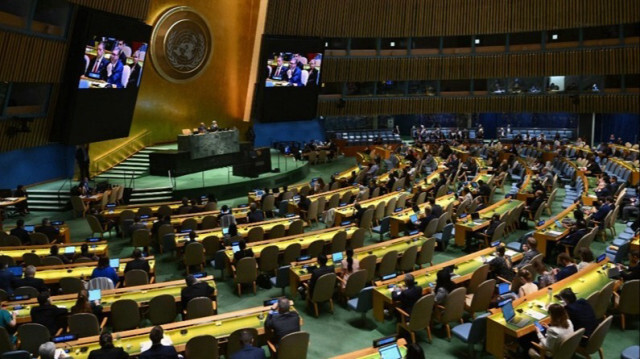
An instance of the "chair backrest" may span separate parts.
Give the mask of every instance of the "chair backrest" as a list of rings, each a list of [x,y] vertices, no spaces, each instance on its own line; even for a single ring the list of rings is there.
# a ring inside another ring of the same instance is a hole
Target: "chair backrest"
[[[197,242],[187,243],[187,246],[185,247],[184,258],[184,262],[186,266],[197,265],[202,264],[205,260],[204,247],[201,243]]]
[[[442,232],[444,228],[447,223],[448,215],[446,212],[443,212],[441,216],[438,219],[438,221],[435,232],[436,233]]]
[[[0,327],[0,353],[3,353],[14,350],[13,344],[12,344],[7,331],[4,327]]]
[[[194,231],[198,229],[198,223],[196,219],[194,218],[188,218],[184,220],[183,220],[181,224],[181,230],[194,230]]]
[[[292,262],[297,261],[297,258],[299,258],[301,254],[301,244],[299,243],[292,243],[286,247],[284,252],[283,255],[283,260],[281,264],[285,265],[289,265]]]
[[[30,359],[32,358],[31,354],[27,351],[23,350],[17,350],[5,351],[0,348],[0,353],[2,353],[0,356],[1,359]]]
[[[318,214],[321,215],[325,210],[327,201],[326,197],[322,196],[317,199],[318,206],[317,211],[318,209]]]
[[[319,254],[323,253],[325,242],[323,239],[317,239],[310,244],[306,251],[307,255],[313,258],[317,257]]]
[[[149,302],[148,317],[153,325],[159,325],[173,322],[176,318],[177,312],[175,299],[172,295],[164,294],[153,297]]]
[[[370,209],[365,210],[360,220],[359,227],[360,228],[368,230],[372,228],[372,222],[374,213],[374,209],[368,208]]]
[[[358,295],[357,302],[355,310],[361,313],[367,312],[368,310],[372,309],[373,305],[372,295],[374,287],[373,286],[369,286],[362,289]]]
[[[251,283],[255,281],[257,277],[257,273],[256,260],[254,257],[244,257],[237,262],[236,266],[235,281],[242,284],[247,283]]]
[[[158,208],[157,215],[159,216],[163,216],[161,217],[167,216],[172,214],[172,210],[170,206],[166,205],[162,205]]]
[[[87,215],[87,221],[89,225],[92,232],[95,233],[102,233],[105,231],[104,229],[97,218],[93,215]]]
[[[338,206],[340,202],[340,194],[338,193],[334,193],[330,198],[327,207],[329,209],[338,207]]]
[[[0,264],[3,265],[11,266],[15,266],[15,261],[11,256],[5,255],[0,255]]]
[[[428,238],[422,245],[420,251],[416,260],[416,265],[422,265],[428,263],[432,263],[436,243],[435,238]]]
[[[414,331],[421,330],[427,328],[430,324],[432,314],[435,301],[435,297],[434,294],[429,294],[420,298],[414,305],[410,314],[410,321],[408,326],[409,330]]]
[[[270,245],[263,248],[260,253],[259,260],[259,267],[260,271],[265,272],[272,272],[278,268],[278,264],[279,248],[275,245]]]
[[[467,341],[470,344],[474,344],[479,343],[484,341],[486,336],[487,330],[486,331],[487,322],[487,318],[489,315],[489,313],[485,313],[475,318],[472,323]]]
[[[187,310],[186,320],[194,319],[214,315],[213,307],[211,298],[206,297],[197,297],[190,300],[187,304]]]
[[[371,283],[374,279],[375,278],[375,274],[377,258],[375,255],[368,255],[360,260],[359,264],[359,268],[361,269],[365,269],[367,272],[367,283]]]
[[[137,328],[140,322],[140,315],[137,302],[131,299],[121,299],[112,303],[111,308],[111,320],[114,333],[115,332],[133,329]]]
[[[307,218],[309,220],[317,220],[318,216],[318,202],[316,199],[315,201],[311,201],[311,202],[308,209]]]
[[[37,232],[33,232],[35,233],[30,233],[29,236],[31,240],[31,244],[34,245],[41,245],[48,244],[49,242],[49,238],[43,233]]]
[[[346,191],[348,192],[344,192],[341,197],[340,200],[341,203],[350,203],[353,196],[353,193],[350,191]]]
[[[390,198],[387,202],[385,210],[385,216],[387,217],[392,216],[395,210],[397,201],[397,197]]]
[[[203,230],[216,228],[218,223],[217,222],[217,217],[212,215],[208,215],[203,218],[201,222],[201,227]]]
[[[367,271],[363,269],[359,269],[349,275],[343,293],[345,297],[350,298],[357,296],[364,287],[365,287],[367,279]]]
[[[269,239],[273,239],[280,238],[285,236],[286,230],[285,226],[282,224],[277,224],[271,228],[267,236]]]
[[[399,271],[408,272],[413,271],[414,267],[415,267],[418,249],[418,245],[414,245],[405,250],[402,254],[398,266]]]
[[[323,275],[316,281],[314,290],[312,295],[310,299],[314,302],[323,302],[327,301],[332,298],[334,293],[337,277],[335,273],[328,273]]]
[[[376,206],[374,214],[374,217],[376,221],[380,221],[381,219],[385,217],[386,204],[383,202],[379,202]]]
[[[200,335],[192,338],[188,340],[185,349],[185,359],[215,359],[219,358],[218,345],[218,340],[214,336],[208,335]]]
[[[378,271],[378,275],[381,277],[395,272],[397,259],[398,257],[398,253],[396,250],[392,250],[386,253],[385,253],[380,263]]]
[[[275,287],[280,288],[284,288],[288,286],[289,284],[289,275],[290,265],[286,265],[278,268],[276,275],[276,278]]]
[[[70,200],[72,205],[73,211],[76,212],[83,212],[85,208],[82,199],[78,196],[71,196]]]
[[[309,342],[309,333],[305,332],[295,332],[284,336],[280,341],[278,349],[278,359],[296,359],[307,358],[307,354]]]
[[[288,235],[296,235],[301,234],[303,233],[303,229],[304,223],[302,220],[299,219],[294,221],[290,224],[288,231]]]
[[[426,196],[427,192],[420,192],[417,197],[415,203],[417,205],[419,205],[425,202],[426,198]]]
[[[635,315],[639,314],[640,308],[638,304],[638,299],[640,296],[640,280],[632,280],[624,283],[620,295],[619,304],[618,308],[621,313],[626,314]]]
[[[445,309],[443,310],[440,321],[443,323],[447,323],[457,321],[462,317],[464,309],[466,290],[463,286],[452,291],[447,297],[444,304]]]
[[[247,234],[247,242],[249,243],[253,242],[262,241],[264,238],[264,231],[263,227],[259,226],[255,226],[255,227],[250,228]]]
[[[438,224],[439,220],[438,218],[433,218],[435,219],[431,219],[426,227],[424,233],[422,234],[426,237],[430,237],[434,235],[432,234],[435,234]]]
[[[483,312],[487,310],[491,302],[493,294],[495,290],[496,285],[496,281],[492,278],[481,283],[477,288],[473,296],[470,306],[469,312],[474,313],[479,312]]]
[[[244,328],[233,331],[229,336],[226,350],[226,354],[225,358],[231,358],[234,353],[240,350],[243,346],[241,339],[241,335],[243,331],[248,331],[252,335],[254,339],[254,343],[258,343],[258,333],[257,329],[253,328]]]
[[[1,289],[0,290],[0,302],[7,301],[9,299],[9,295],[5,290]]]
[[[74,277],[64,277],[60,279],[59,284],[61,290],[63,294],[78,294],[81,290],[85,289],[82,280],[78,278]]]
[[[587,301],[595,312],[598,305],[598,303],[600,295],[600,291],[596,291],[598,292],[594,292],[586,298]]]
[[[475,270],[472,275],[467,288],[467,292],[471,294],[474,293],[478,286],[487,279],[488,274],[489,270],[489,264],[484,264]]]
[[[64,264],[62,260],[59,257],[55,256],[46,256],[42,261],[42,265],[47,266],[61,265]]]
[[[398,198],[396,205],[396,208],[405,208],[406,204],[406,200],[408,195],[407,193],[402,193]],[[397,181],[396,184],[397,186]]]
[[[553,354],[553,359],[572,359],[577,348],[580,343],[581,339],[584,334],[584,328],[580,328],[564,340],[557,346],[557,350]]]
[[[39,353],[39,346],[44,343],[50,340],[50,338],[52,335],[46,327],[40,324],[34,323],[27,323],[18,327],[17,334],[18,338],[20,342],[20,349],[25,350],[32,354],[35,357],[37,357]]]
[[[613,281],[606,284],[599,292],[597,304],[594,310],[596,317],[600,320],[605,316],[608,309],[611,304],[611,299],[613,294],[615,283]]]
[[[79,339],[80,338],[91,336],[95,336],[100,334],[100,326],[97,318],[94,314],[90,313],[78,313],[69,316],[67,320],[68,322],[69,332],[76,335]]]
[[[262,206],[262,210],[265,212],[270,211],[274,211],[275,209],[275,197],[270,194],[265,196],[261,199]]]
[[[7,246],[21,246],[22,244],[22,243],[18,237],[13,235],[9,235],[4,239],[6,247]]]
[[[375,187],[370,196],[370,198],[378,197],[380,194],[380,187]]]
[[[149,216],[149,217],[153,216],[153,212],[151,208],[146,206],[141,206],[143,207],[139,207],[137,213],[138,216]]]
[[[602,346],[605,339],[606,335],[610,328],[613,318],[614,317],[610,315],[596,327],[589,338],[587,343],[584,349],[587,354],[593,354],[599,351]]]
[[[103,277],[97,277],[99,278],[94,278],[90,280],[88,286],[88,290],[98,289],[103,290],[107,290],[114,289],[114,285],[110,278]]]
[[[364,242],[366,230],[359,228],[354,231],[354,232],[349,242],[350,243],[350,247],[353,249],[359,248],[364,246]]]
[[[136,229],[132,234],[132,243],[134,247],[146,247],[150,246],[151,242],[151,235],[149,230],[145,229]]]
[[[15,295],[28,295],[30,299],[31,298],[37,298],[40,292],[35,288],[30,286],[23,286],[15,289],[14,292]]]
[[[215,253],[220,249],[220,241],[218,237],[213,235],[212,235],[205,237],[202,242],[205,252],[205,257],[208,258],[213,258],[215,257]]]
[[[149,284],[149,277],[146,271],[139,269],[133,269],[125,273],[124,280],[124,286],[126,287]]]

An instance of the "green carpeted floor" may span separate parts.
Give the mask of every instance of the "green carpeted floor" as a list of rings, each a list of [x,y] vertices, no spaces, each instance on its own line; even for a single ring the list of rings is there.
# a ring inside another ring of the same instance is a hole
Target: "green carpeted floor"
[[[296,307],[304,319],[303,330],[312,334],[308,357],[314,359],[327,358],[370,346],[373,339],[393,334],[396,330],[394,321],[387,321],[383,324],[372,321],[371,312],[367,316],[372,329],[358,329],[350,324],[360,318],[360,314],[347,310],[341,303],[336,302],[334,315],[328,311],[328,305],[322,307],[320,317],[316,319],[306,310],[304,301],[294,297]],[[280,290],[275,288],[270,290],[259,289],[257,295],[249,293],[239,297],[234,293],[234,288],[227,276],[227,281],[216,280],[219,294],[218,299],[219,314],[261,305],[263,300],[280,295]],[[448,342],[444,330],[436,326],[432,328],[433,341],[430,345],[426,340],[426,333],[418,333],[419,342],[428,357],[437,357],[441,359],[466,357],[467,346],[455,338]],[[608,334],[603,347],[606,358],[619,358],[621,350],[632,345],[638,345],[640,335],[638,317],[627,319],[627,331],[621,331],[618,318],[614,318],[614,323]],[[72,239],[79,241],[89,236],[90,232],[86,220],[72,219],[70,213],[39,213],[28,215],[25,219],[27,223],[36,223],[44,217],[66,220],[71,229]],[[156,255],[159,260],[156,266],[157,282],[183,278],[183,269],[179,267],[177,261],[167,255]],[[327,178],[330,174],[344,169],[354,164],[353,159],[348,158],[325,164],[312,166],[308,179],[320,176]],[[110,239],[109,253],[111,257],[124,257],[131,255],[131,247],[127,239]],[[451,245],[446,252],[436,252],[434,263],[439,263],[463,255],[460,251]],[[564,195],[564,190],[560,188],[556,201],[552,207],[554,215],[561,211],[560,205]],[[222,203],[233,205],[246,202],[246,193],[238,193],[237,198]],[[596,241],[591,247],[596,255],[603,253],[607,244]],[[509,235],[506,241],[510,242],[520,237],[526,231],[520,230]],[[624,230],[624,224],[619,222],[615,225],[619,233]],[[208,271],[219,277],[219,273],[209,266]],[[365,244],[374,243],[374,239],[368,238]],[[4,223],[11,226],[15,219]],[[495,196],[504,196],[502,192]],[[484,357],[491,357],[486,353]],[[322,228],[317,226],[313,229]]]

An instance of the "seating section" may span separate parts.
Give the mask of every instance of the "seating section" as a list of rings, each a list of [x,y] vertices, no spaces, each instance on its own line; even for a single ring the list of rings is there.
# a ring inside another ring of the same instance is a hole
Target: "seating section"
[[[401,139],[399,135],[394,133],[390,130],[367,130],[359,131],[337,132],[335,134],[335,138],[339,140],[345,140],[348,146],[367,145],[374,145],[378,140],[378,143],[391,144],[400,143]]]

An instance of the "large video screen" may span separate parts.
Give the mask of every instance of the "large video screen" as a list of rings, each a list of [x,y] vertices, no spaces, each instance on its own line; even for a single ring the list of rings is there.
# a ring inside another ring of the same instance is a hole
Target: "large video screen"
[[[321,84],[320,79],[322,57],[322,53],[310,53],[302,54],[288,51],[290,52],[273,52],[267,62],[267,77],[265,83],[265,87],[280,87],[284,86],[299,87],[316,87]]]
[[[269,122],[307,120],[316,118],[317,99],[322,83],[322,61],[324,49],[324,41],[320,38],[263,36],[262,44],[256,112],[256,118],[262,122]]]
[[[146,61],[148,53],[152,27],[139,20],[79,6],[70,33],[68,58],[56,106],[55,124],[51,136],[51,140],[71,144],[80,144],[128,137],[140,86],[144,83],[143,68],[149,65]]]
[[[84,54],[84,70],[80,78],[78,87],[82,89],[126,88],[139,87],[147,51],[149,45],[145,42],[127,40],[110,36],[93,36],[87,42]]]

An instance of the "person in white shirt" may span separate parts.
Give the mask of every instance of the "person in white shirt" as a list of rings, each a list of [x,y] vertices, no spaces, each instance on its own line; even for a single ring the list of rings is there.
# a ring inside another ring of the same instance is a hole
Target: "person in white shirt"
[[[521,281],[522,285],[520,287],[518,291],[518,297],[523,297],[539,290],[536,284],[532,282],[532,275],[530,271],[526,269],[522,269],[517,272],[516,279]]]
[[[555,353],[559,348],[560,344],[574,332],[573,324],[572,324],[564,307],[559,304],[555,303],[550,305],[548,309],[551,319],[548,325],[549,326],[542,324],[547,328],[544,334],[536,327],[536,333],[541,347],[545,349],[545,353],[547,357],[553,357]],[[542,358],[541,353],[532,347],[528,353],[531,358]]]

